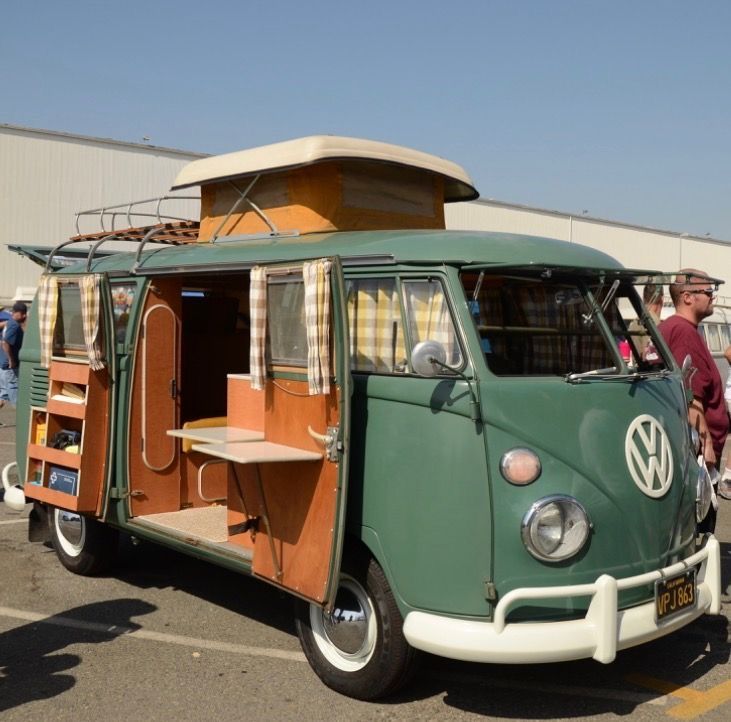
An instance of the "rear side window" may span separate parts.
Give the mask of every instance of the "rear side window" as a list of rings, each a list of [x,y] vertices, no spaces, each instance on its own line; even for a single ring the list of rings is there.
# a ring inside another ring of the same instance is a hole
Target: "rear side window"
[[[271,362],[276,364],[306,367],[308,353],[304,298],[305,292],[302,277],[281,279],[274,277],[270,278],[267,290],[267,307],[269,350]]]
[[[86,355],[86,346],[84,338],[80,290],[78,285],[74,283],[63,283],[58,286],[58,312],[54,335],[53,346],[54,355],[63,356],[67,353],[78,355]]]

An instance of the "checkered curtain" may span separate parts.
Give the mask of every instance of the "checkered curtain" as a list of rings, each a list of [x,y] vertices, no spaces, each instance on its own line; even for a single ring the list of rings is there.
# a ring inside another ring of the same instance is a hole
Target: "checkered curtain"
[[[458,349],[448,305],[445,298],[441,284],[437,282],[405,282],[404,287],[406,291],[407,303],[414,343],[426,340],[435,340],[442,344],[446,350],[447,364],[453,364],[457,359],[454,354]]]
[[[103,357],[102,350],[98,341],[100,310],[100,292],[101,278],[99,274],[90,274],[81,277],[78,282],[79,286],[84,337],[90,368],[95,371],[103,369],[105,364]]]
[[[401,320],[401,310],[394,279],[364,279],[349,282],[348,297],[348,314],[350,329],[350,349],[353,368],[358,371],[389,373],[397,372],[397,365],[402,372],[406,359]]]
[[[52,359],[54,337],[58,308],[58,286],[57,277],[52,275],[45,275],[40,279],[36,305],[38,314],[40,335],[41,365],[45,368],[49,368]]]
[[[328,394],[330,390],[330,351],[329,347],[330,287],[330,280],[331,261],[321,259],[303,264],[303,275],[305,290],[305,316],[308,346],[308,382],[310,395]]]
[[[480,299],[481,312],[490,325],[524,327],[527,332],[496,335],[491,341],[493,354],[511,359],[513,373],[529,374],[558,374],[576,370],[585,370],[607,366],[611,359],[605,342],[596,323],[586,324],[582,316],[590,310],[585,303],[560,303],[556,301],[557,294],[571,294],[575,289],[558,285],[546,287],[532,284],[523,286],[483,289]],[[546,333],[534,332],[530,334],[529,329],[545,329]]]
[[[257,266],[252,269],[250,277],[250,363],[251,387],[255,390],[263,390],[266,377],[266,362],[265,353],[267,310],[267,287],[266,268]]]

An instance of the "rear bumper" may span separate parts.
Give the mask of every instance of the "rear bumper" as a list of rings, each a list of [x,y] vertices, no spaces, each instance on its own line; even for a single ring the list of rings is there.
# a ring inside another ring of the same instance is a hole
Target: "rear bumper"
[[[404,624],[404,636],[413,647],[444,657],[468,661],[498,663],[530,663],[553,662],[590,658],[605,663],[613,662],[617,651],[667,635],[706,613],[719,614],[721,609],[721,582],[720,545],[713,535],[708,535],[703,548],[684,560],[665,568],[619,580],[604,574],[591,584],[542,588],[522,588],[511,591],[497,604],[493,622],[466,620],[417,611],[407,614]],[[698,564],[696,605],[685,612],[660,623],[656,621],[654,600],[628,609],[617,610],[618,591],[646,585],[664,577],[670,577]],[[505,623],[508,610],[519,601],[562,598],[573,596],[591,596],[591,602],[584,618],[570,621]]]

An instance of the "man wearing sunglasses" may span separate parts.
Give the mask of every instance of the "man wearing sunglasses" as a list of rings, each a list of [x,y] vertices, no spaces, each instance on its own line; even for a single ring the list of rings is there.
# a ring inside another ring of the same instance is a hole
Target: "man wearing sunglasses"
[[[703,455],[709,470],[717,469],[720,463],[724,444],[729,430],[729,418],[725,403],[723,383],[718,369],[704,341],[698,332],[698,324],[713,313],[713,304],[716,288],[713,281],[705,272],[695,269],[681,269],[669,287],[670,295],[675,308],[675,314],[661,323],[659,329],[679,365],[683,363],[685,356],[690,354],[692,365],[696,370],[691,379],[693,399],[689,407],[689,423],[700,433]],[[715,524],[715,509],[705,521],[710,528],[702,528],[701,531],[712,531]]]

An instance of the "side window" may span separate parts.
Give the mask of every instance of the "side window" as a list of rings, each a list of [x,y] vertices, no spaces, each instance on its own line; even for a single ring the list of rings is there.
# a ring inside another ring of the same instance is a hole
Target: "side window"
[[[304,284],[301,276],[297,277],[288,276],[284,278],[272,277],[267,286],[267,320],[270,359],[273,364],[306,367],[308,354],[304,298]]]
[[[348,317],[349,321],[351,365],[354,371],[384,373],[403,373],[406,369],[406,357],[400,306],[395,278],[366,278],[346,281]]]
[[[729,328],[728,324],[720,324],[719,327],[721,338],[722,348],[727,348],[731,343],[731,338],[729,335]]]
[[[719,337],[719,325],[711,323],[706,325],[706,336],[709,349],[713,352],[721,352],[721,343]]]
[[[58,290],[58,312],[53,341],[53,354],[57,356],[86,356],[86,346],[84,338],[81,305],[81,298],[79,286],[75,283],[60,283]]]
[[[134,299],[136,289],[135,285],[124,282],[113,282],[111,286],[113,309],[115,338],[117,342],[124,342],[129,319],[129,315]]]
[[[454,324],[442,285],[438,280],[429,280],[411,280],[403,282],[403,291],[410,339],[414,345],[424,340],[435,340],[442,344],[446,351],[447,365],[457,369],[464,363]]]

